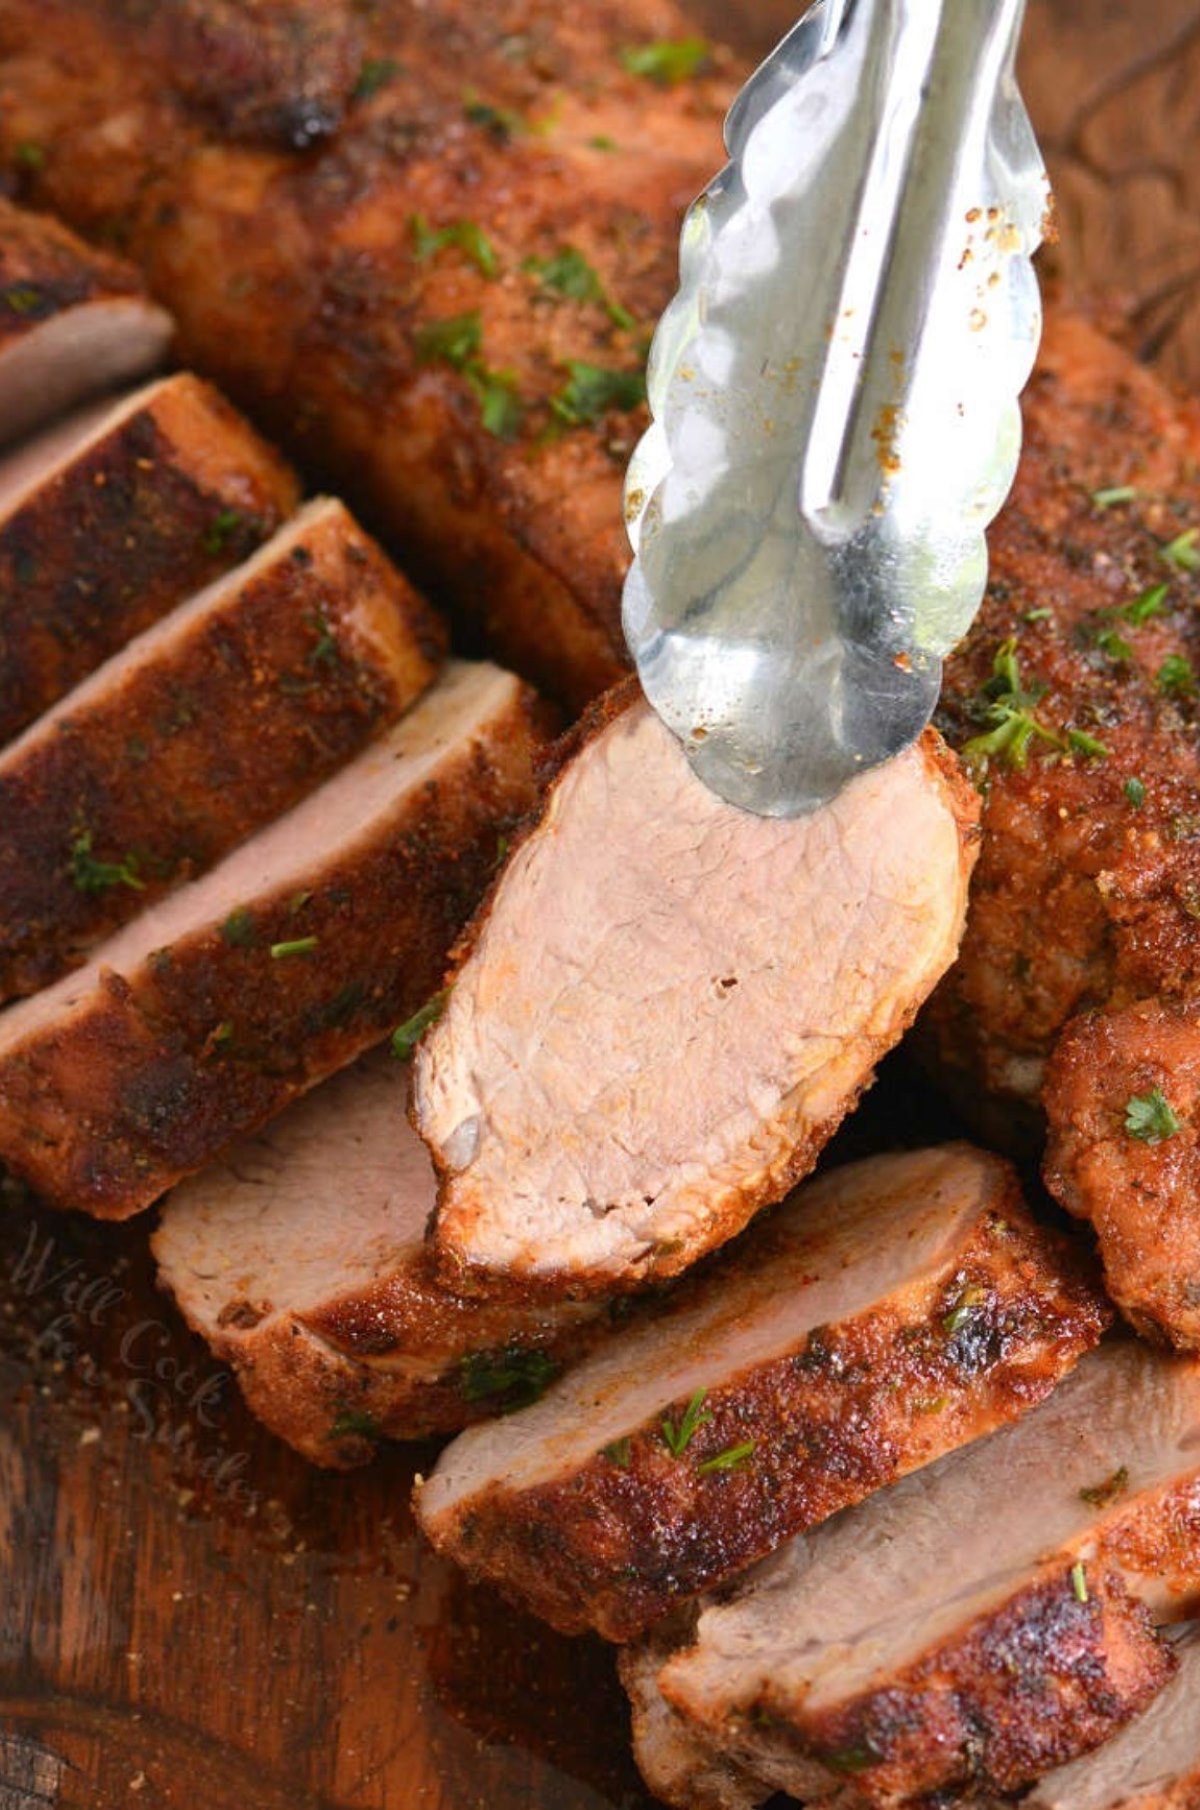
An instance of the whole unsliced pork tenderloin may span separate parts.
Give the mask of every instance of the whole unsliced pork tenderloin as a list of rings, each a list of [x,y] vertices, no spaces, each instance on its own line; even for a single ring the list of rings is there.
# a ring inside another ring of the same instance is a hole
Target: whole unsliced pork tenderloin
[[[129,264],[84,244],[56,220],[22,210],[0,197],[0,444],[10,443],[99,392],[144,375],[162,362],[174,330],[170,316],[148,298],[142,278]]]
[[[293,473],[217,393],[192,375],[180,374],[83,409],[0,460],[0,746],[10,740],[136,635],[250,554],[295,507],[299,490]]]
[[[368,1047],[424,1003],[441,983],[448,950],[494,869],[499,835],[532,806],[535,796],[533,700],[518,681],[492,666],[455,664],[407,716],[322,787],[203,876],[158,902],[98,949],[85,967],[0,1014],[0,1160],[49,1205],[80,1208],[107,1219],[130,1216]]]
[[[975,846],[976,798],[935,736],[853,782],[831,806],[796,820],[761,819],[727,805],[694,777],[680,747],[643,700],[621,689],[590,717],[550,791],[541,820],[515,851],[467,944],[445,1014],[417,1053],[413,1113],[442,1177],[435,1236],[447,1282],[461,1290],[569,1295],[631,1289],[675,1274],[732,1236],[805,1173],[951,960],[958,945]]]
[[[1200,1363],[1159,1354],[1131,1340],[1088,1355],[1047,1401],[1019,1422],[904,1479],[787,1545],[700,1613],[693,1632],[658,1672],[657,1684],[669,1703],[763,1785],[816,1800],[841,1787],[853,1803],[893,1807],[969,1786],[975,1795],[1012,1792],[1100,1744],[1149,1703],[1175,1670],[1175,1656],[1153,1625],[1191,1615],[1200,1601]]]
[[[615,1640],[630,1640],[679,1602],[725,1582],[792,1536],[885,1484],[1029,1410],[1095,1344],[1111,1316],[1066,1244],[1032,1222],[1008,1164],[964,1144],[853,1163],[807,1185],[704,1275],[690,1278],[652,1313],[614,1335],[520,1416],[464,1433],[443,1455],[416,1498],[420,1522],[436,1546],[569,1634],[591,1627]]]
[[[389,1052],[372,1055],[324,1084],[169,1196],[152,1242],[161,1278],[190,1324],[233,1369],[249,1406],[268,1426],[318,1465],[342,1468],[369,1461],[382,1439],[410,1439],[456,1431],[473,1419],[520,1406],[609,1324],[604,1304],[541,1309],[460,1300],[438,1286],[424,1234],[437,1192],[428,1152],[407,1122],[408,1067]]]
[[[259,553],[136,638],[0,754],[0,999],[34,990],[60,976],[101,939],[173,886],[203,871],[255,830],[274,820],[366,746],[376,732],[396,720],[436,676],[444,643],[439,622],[337,501],[320,500],[305,507]]]

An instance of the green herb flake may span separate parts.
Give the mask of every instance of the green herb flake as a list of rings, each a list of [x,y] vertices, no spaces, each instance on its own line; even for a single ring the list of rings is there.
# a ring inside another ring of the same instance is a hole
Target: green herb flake
[[[627,310],[610,297],[597,271],[577,248],[566,244],[548,258],[531,257],[524,260],[521,267],[523,272],[536,278],[544,290],[561,297],[602,307],[617,326],[631,331],[636,325],[634,318]]]
[[[437,256],[445,248],[459,249],[487,279],[493,280],[499,275],[499,263],[492,243],[477,223],[467,218],[441,228],[431,228],[423,216],[415,215],[410,220],[416,259],[422,262]]]
[[[1133,648],[1116,630],[1109,628],[1098,634],[1096,646],[1113,663],[1126,663],[1132,658]]]
[[[822,1755],[824,1765],[831,1771],[842,1776],[856,1774],[865,1771],[877,1762],[880,1756],[869,1742],[866,1741]]]
[[[630,1468],[632,1447],[631,1439],[626,1436],[602,1448],[601,1455],[616,1467],[622,1469]]]
[[[450,996],[450,989],[446,988],[434,995],[423,1007],[393,1033],[391,1041],[392,1054],[401,1060],[410,1060],[423,1034],[442,1017]]]
[[[1139,777],[1130,777],[1124,782],[1123,791],[1125,797],[1132,807],[1140,810],[1144,806],[1146,799],[1146,790],[1144,782]]]
[[[305,937],[282,941],[270,945],[269,950],[270,959],[277,961],[310,954],[317,949],[320,940],[315,934]]]
[[[1122,1466],[1102,1483],[1079,1491],[1079,1496],[1083,1502],[1094,1507],[1107,1507],[1120,1498],[1126,1491],[1129,1481],[1129,1472],[1127,1466]]]
[[[747,1441],[732,1446],[697,1465],[697,1474],[704,1475],[727,1473],[739,1469],[753,1456],[755,1449],[755,1442]]]
[[[229,946],[239,948],[249,948],[254,945],[256,938],[256,928],[253,914],[248,907],[242,906],[235,909],[221,925],[220,932],[223,941]]]
[[[1086,759],[1107,759],[1111,753],[1107,745],[1084,731],[1072,728],[1067,730],[1067,741],[1070,751]]]
[[[414,343],[419,361],[426,364],[443,362],[458,371],[463,371],[479,354],[482,344],[482,326],[479,311],[473,310],[460,315],[426,323],[417,330]]]
[[[525,130],[525,121],[514,111],[493,105],[469,93],[464,97],[463,108],[464,116],[468,122],[485,130],[497,143],[506,144]]]
[[[100,894],[122,885],[136,891],[144,891],[145,883],[140,874],[140,866],[137,856],[131,853],[119,861],[100,860],[93,854],[93,836],[90,830],[80,830],[74,837],[69,847],[71,879],[77,891],[87,894]]]
[[[1164,660],[1156,675],[1156,684],[1161,691],[1169,696],[1187,697],[1195,693],[1195,677],[1191,663],[1181,654],[1171,654]]]
[[[459,1382],[464,1401],[472,1402],[503,1396],[508,1413],[530,1405],[541,1397],[559,1373],[559,1367],[545,1351],[510,1345],[496,1350],[473,1353],[462,1360]]]
[[[1036,719],[1034,709],[1045,693],[1045,686],[1024,686],[1020,674],[1015,637],[1010,637],[1000,644],[994,657],[992,676],[980,693],[981,718],[986,732],[969,740],[961,750],[965,761],[977,770],[985,770],[994,760],[1010,768],[1021,769],[1026,765],[1032,744],[1039,739],[1060,752],[1066,747],[1063,739]]]
[[[1159,549],[1159,557],[1167,564],[1178,570],[1191,573],[1200,571],[1200,527],[1193,527],[1186,530]]]
[[[510,371],[490,369],[478,361],[474,361],[466,367],[465,374],[479,405],[481,421],[485,431],[507,443],[518,438],[524,418],[524,405],[518,392],[516,376]]]
[[[1180,1121],[1161,1090],[1157,1086],[1142,1095],[1134,1095],[1126,1102],[1124,1127],[1128,1136],[1150,1145],[1156,1145],[1169,1139],[1180,1131]]]
[[[973,1285],[964,1290],[953,1308],[947,1313],[942,1322],[944,1332],[949,1336],[953,1336],[967,1324],[975,1310],[986,1303],[987,1290],[979,1285]]]
[[[550,407],[559,419],[571,426],[594,425],[610,411],[629,412],[639,407],[646,399],[646,381],[644,371],[618,371],[581,361],[571,361],[567,364],[568,382],[551,400]]]
[[[1170,585],[1166,582],[1161,582],[1147,588],[1135,599],[1123,608],[1121,613],[1126,621],[1135,626],[1139,626],[1161,613],[1169,593]]]
[[[1076,1601],[1085,1605],[1089,1600],[1089,1594],[1086,1575],[1085,1563],[1081,1559],[1073,1566],[1070,1574],[1073,1593]]]
[[[45,168],[47,160],[46,151],[42,145],[31,141],[23,141],[14,147],[14,158],[19,167],[32,171],[40,171]]]
[[[339,1440],[355,1437],[377,1442],[383,1438],[382,1428],[377,1420],[368,1413],[358,1410],[344,1410],[337,1417],[331,1427],[327,1436],[331,1440]]]
[[[693,77],[710,57],[710,45],[698,35],[679,40],[663,40],[624,48],[620,54],[621,63],[628,73],[666,87],[679,85]]]
[[[318,608],[309,613],[306,618],[307,625],[312,629],[315,637],[314,644],[307,657],[307,665],[312,666],[338,666],[341,656],[338,641],[328,618],[323,609]]]
[[[1043,606],[1031,609],[1023,613],[1022,620],[1027,624],[1031,625],[1038,622],[1053,619],[1054,612],[1051,608]]]
[[[231,540],[243,524],[243,516],[238,510],[227,508],[220,511],[209,524],[203,535],[203,547],[205,552],[213,557],[219,556],[225,551]]]
[[[1118,505],[1130,503],[1136,499],[1139,493],[1134,485],[1118,485],[1100,489],[1092,493],[1091,501],[1098,510],[1104,510]]]
[[[677,1459],[683,1455],[699,1427],[711,1419],[711,1413],[704,1407],[707,1391],[701,1387],[692,1396],[680,1421],[676,1423],[665,1417],[661,1423],[662,1436],[672,1456]]]
[[[14,284],[0,291],[0,302],[12,312],[20,316],[31,316],[43,304],[44,298],[42,290],[30,284]]]
[[[620,148],[617,141],[605,134],[599,134],[591,137],[587,140],[588,147],[594,150],[607,153],[617,152]]]
[[[360,101],[370,99],[401,73],[402,65],[394,59],[386,57],[368,59],[362,64],[353,92],[353,100]]]

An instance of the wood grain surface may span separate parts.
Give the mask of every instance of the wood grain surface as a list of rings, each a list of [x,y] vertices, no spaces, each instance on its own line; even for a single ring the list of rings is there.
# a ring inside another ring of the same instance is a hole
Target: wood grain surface
[[[407,1506],[412,1479],[432,1453],[392,1451],[371,1471],[346,1477],[316,1474],[254,1426],[227,1378],[155,1292],[142,1225],[116,1231],[38,1213],[12,1201],[0,1223],[0,1810],[143,1810],[638,1810],[648,1802],[628,1759],[626,1716],[609,1655],[596,1644],[562,1641],[462,1583],[418,1545]],[[1193,0],[1031,0],[1024,79],[1057,184],[1063,237],[1053,261],[1072,291],[1130,304],[1141,346],[1181,376],[1200,381],[1200,18]],[[763,49],[795,16],[783,0],[694,0],[693,11],[707,30],[737,30],[748,48]],[[895,1070],[851,1136],[861,1146],[880,1125],[902,1123],[913,1142],[946,1128],[935,1103],[907,1093]]]

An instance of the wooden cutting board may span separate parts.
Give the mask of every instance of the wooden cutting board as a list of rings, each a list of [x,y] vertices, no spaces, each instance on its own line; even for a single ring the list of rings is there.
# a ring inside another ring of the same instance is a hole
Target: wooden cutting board
[[[0,1221],[0,1810],[150,1810],[639,1810],[648,1803],[629,1761],[626,1716],[609,1654],[597,1644],[564,1642],[467,1586],[419,1548],[407,1508],[412,1479],[432,1452],[392,1452],[371,1470],[342,1478],[314,1472],[254,1426],[227,1378],[156,1293],[141,1226],[115,1231],[12,1207]],[[1058,186],[1064,239],[1055,259],[1071,288],[1130,299],[1143,349],[1200,382],[1200,23],[1192,0],[1031,0],[1025,81]],[[748,49],[764,49],[795,15],[785,0],[693,0],[703,27],[738,31]],[[909,1095],[894,1073],[869,1108],[876,1125],[902,1124],[913,1142],[948,1129],[936,1103]]]

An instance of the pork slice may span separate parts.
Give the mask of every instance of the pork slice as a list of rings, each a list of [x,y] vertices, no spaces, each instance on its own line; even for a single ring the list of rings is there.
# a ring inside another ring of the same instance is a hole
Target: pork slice
[[[543,1310],[460,1300],[438,1286],[424,1234],[437,1189],[428,1153],[406,1120],[408,1066],[388,1053],[372,1055],[322,1086],[170,1195],[153,1241],[160,1276],[190,1324],[233,1369],[250,1407],[268,1426],[316,1464],[344,1469],[373,1457],[380,1439],[407,1439],[455,1431],[479,1416],[509,1409],[533,1395],[594,1336],[604,1309],[585,1305]]]
[[[434,1544],[568,1633],[591,1627],[618,1641],[634,1637],[678,1602],[723,1582],[789,1538],[884,1484],[1030,1408],[1097,1340],[1110,1316],[1063,1243],[1033,1224],[1008,1165],[964,1144],[874,1159],[834,1171],[806,1187],[706,1275],[693,1278],[649,1319],[620,1332],[511,1423],[473,1429],[451,1445],[418,1495],[419,1518]]]
[[[0,444],[11,442],[100,391],[141,376],[162,362],[174,329],[171,317],[147,297],[141,277],[121,261],[87,247],[56,220],[19,209],[0,198]]]
[[[1100,1749],[1045,1778],[1025,1801],[1029,1810],[1195,1810],[1200,1801],[1200,1634],[1193,1624],[1172,1644],[1180,1662],[1177,1674],[1146,1711]]]
[[[182,374],[153,383],[131,395],[89,406],[0,460],[0,746],[12,738],[134,636],[251,553],[294,508],[299,491],[292,472],[216,392],[193,376]]]
[[[397,718],[435,677],[443,648],[439,622],[337,501],[313,501],[254,556],[136,638],[0,754],[0,999],[33,991],[73,966],[90,946],[176,883],[207,868],[252,831],[273,820],[363,748],[378,730]]]
[[[954,954],[962,928],[978,803],[933,734],[893,761],[856,779],[830,807],[793,821],[758,818],[725,804],[693,775],[680,746],[643,701],[619,691],[593,719],[550,793],[542,820],[511,858],[462,962],[447,1012],[417,1055],[413,1110],[443,1178],[435,1234],[447,1278],[458,1288],[576,1293],[623,1290],[672,1275],[727,1239],[805,1173]]]
[[[447,950],[474,906],[497,857],[497,835],[530,807],[535,797],[532,699],[519,682],[494,667],[456,663],[403,720],[301,803],[202,877],[155,904],[98,949],[86,966],[0,1015],[0,1159],[48,1203],[118,1219],[134,1213],[356,1055],[426,1001],[442,981]]]
[[[1195,1002],[1174,1003],[1155,999],[1122,1009],[1081,1016],[1065,1029],[1049,1064],[1043,1096],[1049,1124],[1045,1171],[1047,1185],[1065,1208],[1091,1222],[1097,1233],[1109,1292],[1130,1321],[1147,1335],[1192,1351],[1200,1347],[1200,1009]]]
[[[630,1701],[634,1758],[644,1781],[656,1800],[677,1810],[755,1810],[770,1790],[667,1702],[658,1685],[659,1675],[672,1650],[669,1640],[657,1634],[621,1650],[618,1663],[621,1680]]]
[[[700,1615],[694,1641],[664,1665],[657,1681],[667,1699],[766,1784],[812,1798],[850,1782],[859,1803],[891,1806],[969,1784],[976,1795],[1014,1790],[1099,1744],[1149,1703],[1174,1670],[1171,1652],[1154,1633],[1154,1623],[1188,1616],[1200,1598],[1200,1364],[1132,1343],[1110,1344],[1085,1358],[1045,1403],[1021,1421],[897,1483],[780,1550]]]

